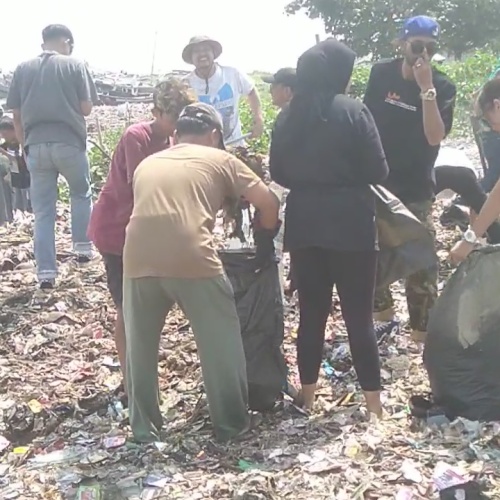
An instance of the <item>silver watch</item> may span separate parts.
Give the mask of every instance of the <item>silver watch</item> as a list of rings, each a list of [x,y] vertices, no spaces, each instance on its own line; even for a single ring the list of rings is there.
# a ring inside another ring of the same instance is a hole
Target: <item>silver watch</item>
[[[436,89],[432,88],[431,89],[427,89],[427,90],[420,93],[420,96],[422,100],[427,101],[432,101],[436,99],[437,95]]]
[[[473,245],[477,243],[479,239],[474,231],[469,227],[464,233],[463,236],[463,240],[468,243]]]

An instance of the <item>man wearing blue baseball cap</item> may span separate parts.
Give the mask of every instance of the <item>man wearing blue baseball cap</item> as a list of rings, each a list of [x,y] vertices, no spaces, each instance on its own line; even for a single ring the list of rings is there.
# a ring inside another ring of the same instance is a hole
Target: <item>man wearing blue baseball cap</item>
[[[395,44],[401,52],[402,57],[380,62],[374,65],[371,72],[364,101],[374,116],[382,141],[390,171],[385,185],[391,191],[434,233],[431,213],[435,190],[434,164],[442,141],[451,130],[456,92],[455,85],[439,70],[431,65],[431,59],[437,53],[440,27],[437,21],[427,16],[419,15],[406,20]],[[437,268],[418,272],[407,280],[406,291],[412,335],[415,340],[421,340],[425,337],[429,312],[437,297]],[[386,328],[392,330],[397,324],[394,320],[393,300],[389,288],[376,292],[374,320],[386,322]]]

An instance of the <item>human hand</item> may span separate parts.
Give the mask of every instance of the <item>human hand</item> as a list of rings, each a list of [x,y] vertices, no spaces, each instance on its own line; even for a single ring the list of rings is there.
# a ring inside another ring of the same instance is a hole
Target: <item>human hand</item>
[[[449,260],[456,265],[462,262],[467,258],[474,248],[474,245],[465,241],[466,240],[461,240],[455,244],[449,253]]]
[[[264,125],[262,117],[259,117],[254,120],[254,123],[251,134],[251,138],[254,139],[259,138],[263,133],[264,129]]]
[[[415,80],[423,92],[433,88],[432,67],[429,59],[425,51],[424,53],[415,63],[413,67],[413,72]]]

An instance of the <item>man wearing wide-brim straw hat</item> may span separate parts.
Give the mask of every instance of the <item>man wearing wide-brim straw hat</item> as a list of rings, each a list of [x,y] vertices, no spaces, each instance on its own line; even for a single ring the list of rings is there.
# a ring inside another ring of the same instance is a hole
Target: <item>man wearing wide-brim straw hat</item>
[[[251,133],[252,138],[259,137],[263,131],[263,122],[260,98],[254,82],[248,76],[237,69],[232,67],[221,65],[215,61],[222,53],[222,45],[214,39],[207,36],[197,36],[190,39],[182,53],[182,58],[186,63],[194,65],[196,69],[187,76],[189,83],[196,93],[198,100],[214,106],[222,116],[224,128],[224,139],[229,146],[237,146],[244,145],[243,135],[239,113],[239,102],[241,97],[247,97],[253,117],[253,127]]]

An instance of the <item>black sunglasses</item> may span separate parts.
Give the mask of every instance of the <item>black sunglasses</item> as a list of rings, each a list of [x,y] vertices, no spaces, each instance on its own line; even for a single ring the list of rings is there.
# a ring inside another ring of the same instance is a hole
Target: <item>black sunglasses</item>
[[[423,54],[425,50],[430,57],[434,56],[438,50],[438,44],[434,41],[430,41],[414,40],[410,42],[411,50],[413,54],[418,55]]]

